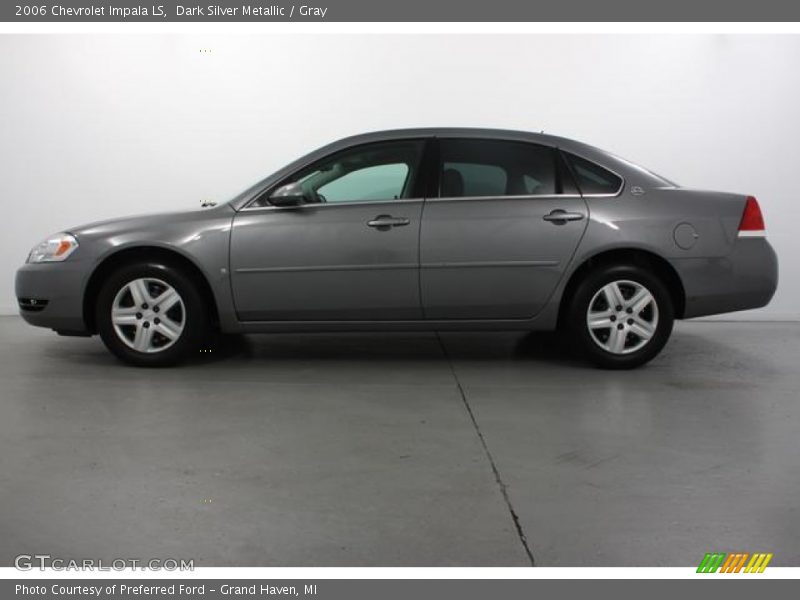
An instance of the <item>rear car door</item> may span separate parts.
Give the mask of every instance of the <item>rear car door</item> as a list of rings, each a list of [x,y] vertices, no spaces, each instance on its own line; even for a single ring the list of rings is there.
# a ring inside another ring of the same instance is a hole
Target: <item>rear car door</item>
[[[439,195],[425,202],[420,239],[420,277],[423,308],[426,319],[525,319],[536,315],[544,306],[573,255],[587,225],[588,213],[586,204],[574,185],[556,148],[526,142],[485,139],[452,138],[438,140]]]
[[[281,182],[235,216],[231,238],[230,257],[232,286],[237,314],[241,321],[384,320],[420,319],[422,315],[419,290],[419,232],[422,207],[420,165],[424,140],[399,140],[366,144],[340,151],[300,170]],[[293,181],[301,185],[309,201],[297,206],[280,207],[269,205],[268,197],[273,190]]]

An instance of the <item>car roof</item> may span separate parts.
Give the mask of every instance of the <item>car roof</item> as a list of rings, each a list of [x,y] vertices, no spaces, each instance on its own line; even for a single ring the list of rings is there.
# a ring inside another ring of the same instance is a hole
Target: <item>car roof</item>
[[[408,138],[425,137],[448,137],[511,140],[518,140],[562,147],[574,145],[585,146],[579,142],[558,136],[527,131],[506,129],[462,127],[430,127],[428,128],[411,128],[376,131],[350,136],[339,140],[333,144],[346,146],[355,144]]]
[[[518,130],[490,128],[448,127],[394,129],[364,133],[343,138],[325,146],[312,153],[315,157],[320,156],[356,145],[366,143],[416,138],[471,138],[475,139],[516,141],[541,144],[562,149],[597,163],[613,171],[622,173],[632,169],[637,171],[644,169],[611,153],[588,144],[564,137],[549,134]]]

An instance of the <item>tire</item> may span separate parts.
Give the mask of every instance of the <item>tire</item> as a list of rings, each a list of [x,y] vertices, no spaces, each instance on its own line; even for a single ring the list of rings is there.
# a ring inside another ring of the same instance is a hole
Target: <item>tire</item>
[[[608,369],[631,369],[646,363],[655,357],[663,348],[670,336],[674,321],[674,309],[670,294],[661,280],[650,271],[642,267],[633,265],[606,265],[588,274],[578,285],[569,306],[566,323],[572,346],[597,366]],[[609,299],[614,299],[613,306],[609,306]]]
[[[173,365],[198,352],[206,337],[208,325],[208,311],[196,284],[184,272],[172,265],[158,261],[125,265],[112,273],[101,287],[96,306],[96,321],[100,335],[107,348],[117,357],[128,364],[145,367],[160,367]]]

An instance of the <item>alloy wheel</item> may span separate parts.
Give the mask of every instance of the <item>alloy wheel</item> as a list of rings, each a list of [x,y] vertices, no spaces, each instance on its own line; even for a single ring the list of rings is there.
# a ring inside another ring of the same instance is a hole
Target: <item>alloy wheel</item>
[[[642,284],[628,280],[616,280],[606,284],[597,291],[590,302],[586,316],[586,323],[592,339],[596,344],[609,353],[620,355],[633,353],[647,345],[656,333],[659,319],[658,305],[652,293]]]
[[[149,354],[161,352],[172,346],[180,338],[186,324],[186,313],[183,301],[176,289],[159,278],[138,278],[127,283],[118,291],[112,303],[111,312],[111,320],[115,333],[124,344],[136,351]]]

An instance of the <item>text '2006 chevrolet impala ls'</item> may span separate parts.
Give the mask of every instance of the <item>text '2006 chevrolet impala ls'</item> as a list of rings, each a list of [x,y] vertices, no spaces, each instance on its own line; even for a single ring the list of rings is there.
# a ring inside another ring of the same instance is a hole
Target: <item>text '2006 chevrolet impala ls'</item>
[[[554,136],[511,131],[466,129],[417,129],[366,134],[338,141],[299,159],[221,206],[195,211],[120,219],[77,227],[55,235],[34,248],[16,278],[16,294],[24,320],[69,335],[99,334],[111,352],[129,363],[145,366],[171,365],[200,349],[208,332],[252,332],[466,330],[562,330],[569,336],[571,346],[603,368],[631,368],[651,360],[667,343],[674,320],[765,306],[777,287],[777,257],[766,239],[760,207],[752,196],[685,189],[645,169],[590,146]]]

